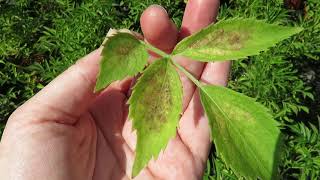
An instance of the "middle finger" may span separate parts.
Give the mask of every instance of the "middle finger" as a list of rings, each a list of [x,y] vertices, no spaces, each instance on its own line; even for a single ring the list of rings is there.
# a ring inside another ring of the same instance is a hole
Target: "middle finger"
[[[196,32],[210,24],[215,22],[219,7],[219,0],[189,0],[186,7],[179,36],[180,40]],[[183,57],[176,57],[175,60],[188,71],[192,74],[198,79],[202,73],[205,63],[197,61],[192,61],[191,59]],[[195,90],[195,86],[184,74],[180,73],[183,86],[183,111],[185,110],[189,103]]]

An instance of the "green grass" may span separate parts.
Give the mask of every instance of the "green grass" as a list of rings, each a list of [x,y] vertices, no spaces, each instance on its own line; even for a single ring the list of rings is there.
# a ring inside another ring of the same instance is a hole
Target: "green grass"
[[[139,18],[143,10],[151,4],[161,4],[166,8],[176,24],[180,25],[185,5],[182,0],[124,0],[108,1],[89,0],[75,1],[60,0],[56,1],[50,0],[33,1],[29,0],[18,0],[14,1],[0,0],[0,122],[0,135],[10,114],[20,105],[32,96],[78,59],[99,46],[110,27],[117,28],[129,28],[140,32]],[[320,96],[320,0],[306,0],[304,8],[297,10],[290,10],[284,6],[282,0],[230,0],[221,2],[219,19],[235,17],[253,17],[267,20],[268,22],[291,26],[299,26],[304,27],[304,31],[260,55],[234,62],[229,87],[254,98],[268,107],[282,126],[285,139],[284,152],[279,170],[282,179],[315,179],[320,176]],[[212,149],[205,172],[204,179],[237,179],[233,172],[216,156],[214,148]]]

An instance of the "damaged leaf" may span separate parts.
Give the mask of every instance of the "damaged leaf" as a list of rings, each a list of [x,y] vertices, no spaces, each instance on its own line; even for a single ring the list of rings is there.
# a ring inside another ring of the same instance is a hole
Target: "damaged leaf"
[[[147,63],[148,55],[147,51],[145,47],[136,37],[131,34],[122,32],[118,32],[107,39],[103,45],[104,47],[102,51],[102,59],[100,63],[100,69],[95,87],[95,91],[99,91],[103,89],[113,82],[119,80],[121,80],[129,76],[133,76],[138,73],[142,71],[144,67]]]
[[[137,131],[137,141],[136,154],[132,172],[132,176],[135,177],[147,164],[152,157],[156,160],[161,150],[164,150],[169,140],[176,136],[176,130],[182,109],[182,87],[179,75],[172,64],[169,59],[163,59],[157,60],[145,70],[135,86],[132,94],[129,100],[129,116],[133,121],[133,126]]]
[[[173,51],[172,55],[179,55],[191,58],[200,61],[211,61],[234,60],[258,54],[262,51],[264,51],[273,46],[277,43],[301,31],[303,28],[295,27],[288,27],[272,24],[268,24],[263,21],[252,19],[233,19],[229,20],[226,20],[213,24],[193,35],[186,38],[179,42]]]

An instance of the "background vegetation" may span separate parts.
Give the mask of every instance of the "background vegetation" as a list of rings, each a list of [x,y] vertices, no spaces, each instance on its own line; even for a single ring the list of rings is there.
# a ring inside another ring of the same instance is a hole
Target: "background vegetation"
[[[283,42],[276,47],[260,55],[234,62],[229,87],[257,99],[271,110],[276,118],[282,125],[285,141],[284,153],[279,171],[283,179],[315,179],[320,177],[320,39],[320,0],[301,1],[297,0],[244,0],[226,0],[221,2],[219,19],[234,17],[253,17],[267,20],[268,22],[291,26],[300,26],[306,28],[303,32]],[[6,121],[12,111],[41,89],[55,77],[78,59],[99,46],[110,27],[117,28],[128,28],[139,31],[139,18],[143,10],[151,4],[161,4],[166,8],[176,24],[180,26],[185,4],[182,0],[88,0],[0,0],[0,125],[0,137]],[[203,179],[237,179],[233,172],[214,154],[216,150],[212,149]]]

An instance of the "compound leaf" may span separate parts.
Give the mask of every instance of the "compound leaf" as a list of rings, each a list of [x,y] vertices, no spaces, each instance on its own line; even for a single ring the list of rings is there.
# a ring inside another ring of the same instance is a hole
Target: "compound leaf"
[[[244,19],[236,18],[238,19],[225,20],[221,21],[216,24],[213,24],[195,34],[184,39],[177,44],[172,54],[185,56],[200,61],[210,61],[233,60],[244,58],[248,56],[257,55],[261,51],[267,50],[268,48],[273,46],[277,43],[303,30],[299,27],[286,27],[273,24],[268,24],[263,21],[252,19]]]
[[[201,101],[207,115],[211,129],[212,138],[214,142],[218,154],[225,162],[238,176],[242,176],[248,179],[273,179],[277,178],[277,169],[281,143],[281,137],[277,122],[272,117],[268,112],[266,108],[251,98],[226,88],[217,86],[202,86],[200,92]]]
[[[182,109],[182,87],[179,76],[171,62],[167,59],[164,58],[156,61],[148,67],[138,81],[129,100],[129,116],[133,121],[133,126],[137,131],[137,141],[135,161],[134,162],[132,176],[135,177],[147,164],[152,157],[156,159],[161,150],[165,148],[170,138],[173,138],[176,134],[176,130]]]
[[[97,80],[96,84],[95,91],[99,91],[106,87],[114,81],[121,80],[128,76],[132,76],[143,70],[144,67],[147,63],[148,55],[147,51],[145,47],[134,35],[127,33],[119,32],[109,37],[105,42],[102,52],[102,59],[100,63],[100,69]]]

